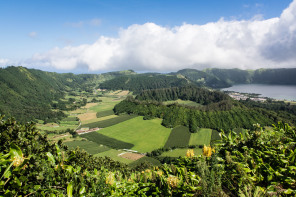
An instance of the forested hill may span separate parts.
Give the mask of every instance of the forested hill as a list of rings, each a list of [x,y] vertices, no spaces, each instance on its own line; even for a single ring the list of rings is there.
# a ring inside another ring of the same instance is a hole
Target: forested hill
[[[50,106],[53,100],[57,100],[63,97],[63,93],[67,88],[80,86],[79,85],[83,79],[77,77],[73,74],[61,74],[46,72],[38,70],[21,67],[8,67],[4,69],[0,69],[0,87],[1,91],[0,98],[0,113],[9,116],[13,116],[21,121],[28,121],[36,119],[43,119],[47,117],[57,117],[63,114],[60,112],[53,112]]]
[[[199,103],[203,105],[220,102],[223,101],[228,100],[231,98],[229,96],[221,92],[215,91],[210,91],[204,88],[197,87],[193,86],[187,86],[185,87],[178,87],[168,88],[149,90],[142,91],[139,95],[136,96],[136,99],[141,100],[153,100],[161,102],[166,101],[176,100],[178,99],[194,101],[194,102]]]
[[[118,77],[111,80],[105,81],[104,83],[100,84],[100,88],[104,89],[119,90],[119,89],[124,90],[129,90],[138,93],[144,90],[150,89],[165,88],[178,87],[188,85],[190,82],[184,78],[180,78],[176,76],[160,74],[151,73],[148,73],[144,74],[130,75],[122,76]]]
[[[5,68],[0,68],[0,114],[4,114],[8,117],[13,116],[18,120],[23,122],[38,119],[55,118],[63,116],[62,112],[52,110],[51,105],[53,101],[57,101],[63,97],[64,93],[72,89],[81,90],[92,91],[97,84],[106,80],[109,80],[122,75],[135,73],[131,71],[112,72],[103,74],[83,74],[77,75],[70,73],[62,73],[46,72],[34,69],[29,69],[22,67],[17,67],[12,66]]]
[[[221,88],[228,87],[235,84],[246,84],[250,83],[267,84],[275,84],[292,85],[296,85],[296,68],[271,69],[246,70],[234,69],[224,69],[213,68],[209,69],[206,69],[202,71],[197,70],[193,69],[184,69],[172,74],[174,74],[178,76],[182,76],[191,81],[197,84],[206,86],[214,88]]]

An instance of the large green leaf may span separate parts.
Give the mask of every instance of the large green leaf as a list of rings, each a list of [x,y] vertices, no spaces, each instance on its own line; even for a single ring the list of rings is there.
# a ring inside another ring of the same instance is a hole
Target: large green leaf
[[[67,195],[68,197],[72,197],[73,195],[72,196],[73,190],[73,184],[74,183],[70,182],[67,187]]]
[[[21,150],[18,146],[13,143],[10,145],[10,152],[11,158],[18,157],[22,158],[23,156],[23,154]]]

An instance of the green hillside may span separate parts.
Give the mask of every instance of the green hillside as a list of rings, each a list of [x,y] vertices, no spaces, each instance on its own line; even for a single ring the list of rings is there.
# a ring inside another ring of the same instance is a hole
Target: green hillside
[[[271,69],[246,70],[236,69],[226,69],[210,68],[202,71],[194,69],[184,69],[172,74],[179,76],[183,76],[186,79],[191,81],[196,84],[206,86],[213,88],[223,88],[228,87],[235,84],[246,84],[250,83],[269,84],[296,85],[296,68]]]
[[[111,80],[106,81],[101,84],[100,83],[100,88],[104,89],[119,90],[129,90],[138,93],[144,90],[150,89],[165,88],[178,87],[187,85],[189,83],[186,79],[182,78],[178,78],[177,76],[158,74],[150,73],[145,74],[129,75],[124,76],[120,76]]]
[[[98,75],[96,74],[83,74],[77,75],[70,73],[59,73],[49,72],[33,69],[28,69],[24,67],[17,67],[12,66],[5,68],[0,68],[0,87],[1,91],[0,98],[0,113],[8,116],[13,116],[19,120],[24,122],[39,119],[43,120],[50,119],[61,119],[64,115],[60,110],[52,110],[53,101],[58,101],[64,97],[66,93],[73,90],[78,91],[85,91],[92,92],[95,87],[102,82],[120,76],[135,73],[132,71],[128,71],[112,72]]]

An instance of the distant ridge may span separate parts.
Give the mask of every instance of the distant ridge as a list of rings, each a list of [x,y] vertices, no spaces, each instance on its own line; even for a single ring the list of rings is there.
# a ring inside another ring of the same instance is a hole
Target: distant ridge
[[[18,67],[10,66],[6,68],[0,68],[0,114],[4,114],[7,116],[13,116],[20,121],[28,121],[36,119],[44,120],[53,117],[58,117],[63,116],[62,112],[52,110],[52,103],[64,97],[65,93],[71,89],[80,90],[91,91],[95,88],[99,88],[117,90],[117,89],[128,90],[138,93],[143,90],[150,89],[180,87],[190,85],[195,85],[203,87],[218,88],[222,88],[229,87],[235,84],[246,84],[250,83],[296,85],[296,68],[266,69],[251,70],[229,69],[220,69],[216,68],[206,69],[202,71],[194,69],[183,69],[177,72],[167,74],[153,73],[143,73],[139,74],[132,70],[117,71],[98,74],[83,74],[63,73],[47,72],[35,69],[28,69],[24,67]]]

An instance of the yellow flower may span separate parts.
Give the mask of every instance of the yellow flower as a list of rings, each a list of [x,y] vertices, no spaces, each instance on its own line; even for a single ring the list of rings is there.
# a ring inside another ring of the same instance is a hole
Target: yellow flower
[[[174,188],[178,186],[179,181],[178,177],[172,176],[171,176],[167,178],[168,185],[172,188]]]
[[[214,152],[214,149],[211,148],[211,146],[206,147],[208,146],[204,145],[203,150],[203,155],[207,157],[209,157],[213,154],[211,153]]]
[[[113,185],[114,183],[114,178],[113,173],[110,172],[106,178],[106,184]]]
[[[161,171],[157,171],[157,175],[160,176],[164,175],[163,174],[163,172]]]
[[[190,158],[194,156],[194,150],[192,149],[188,149],[186,155],[186,157],[190,157]]]
[[[13,162],[13,166],[17,167],[21,165],[23,163],[24,159],[24,157],[15,156],[15,158],[14,156],[12,160]]]

